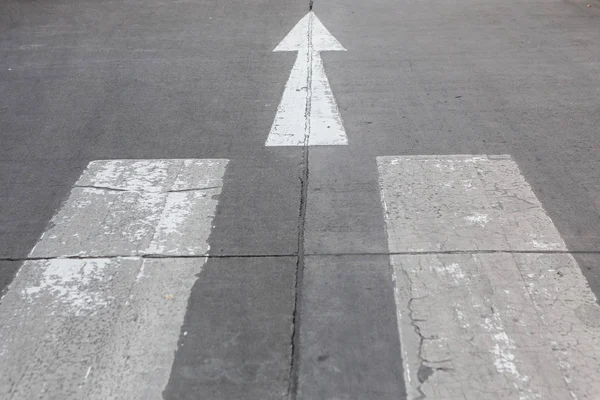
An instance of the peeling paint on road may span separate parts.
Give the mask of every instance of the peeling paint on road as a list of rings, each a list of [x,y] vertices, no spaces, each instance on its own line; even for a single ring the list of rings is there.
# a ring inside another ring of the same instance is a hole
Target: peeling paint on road
[[[554,400],[595,398],[600,389],[596,378],[600,370],[600,327],[597,323],[600,309],[576,262],[569,253],[558,232],[513,161],[507,156],[408,156],[378,158],[381,192],[384,208],[396,289],[396,298],[409,399],[480,399],[485,392],[485,399]],[[464,189],[464,181],[469,181],[469,190]]]
[[[52,399],[160,399],[168,381],[191,290],[205,264],[210,233],[227,160],[108,160],[92,162],[76,184],[68,198],[30,255],[35,258],[24,263],[0,305],[0,397],[7,400]]]

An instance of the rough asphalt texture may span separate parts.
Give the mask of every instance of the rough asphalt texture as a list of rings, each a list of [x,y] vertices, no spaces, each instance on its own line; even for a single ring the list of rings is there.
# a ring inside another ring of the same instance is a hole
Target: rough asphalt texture
[[[600,294],[600,149],[598,96],[600,92],[600,2],[575,0],[529,1],[512,0],[496,1],[315,1],[314,13],[349,51],[321,55],[348,134],[349,145],[329,148],[264,148],[264,143],[296,54],[271,51],[308,10],[308,2],[242,1],[116,1],[110,2],[53,0],[32,2],[3,0],[0,5],[0,292],[6,287],[27,255],[89,160],[128,158],[230,158],[210,240],[211,254],[238,257],[209,259],[192,291],[183,329],[190,331],[175,359],[165,398],[251,399],[283,398],[290,391],[299,398],[402,399],[404,387],[387,244],[377,182],[376,156],[446,154],[508,154],[513,157],[575,257],[596,295]],[[215,363],[199,365],[209,358]]]

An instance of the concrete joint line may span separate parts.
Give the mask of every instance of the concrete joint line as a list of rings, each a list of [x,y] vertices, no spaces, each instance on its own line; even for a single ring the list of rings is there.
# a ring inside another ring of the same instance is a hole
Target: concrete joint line
[[[172,254],[168,255],[162,254],[142,254],[136,255],[128,254],[87,256],[75,255],[68,255],[53,257],[0,257],[0,261],[9,262],[18,262],[63,259],[80,259],[80,260],[101,258],[108,259],[133,257],[144,259],[157,259],[164,258],[175,259],[182,258],[215,259],[238,258],[285,258],[298,257],[298,252],[292,253],[247,254]],[[312,257],[370,257],[391,256],[414,255],[455,255],[466,254],[470,255],[493,254],[521,254],[525,255],[544,254],[560,254],[571,255],[600,254],[600,250],[541,250],[537,251],[527,250],[480,250],[478,251],[436,251],[414,252],[364,252],[316,253],[303,254],[303,258]]]
[[[308,51],[308,61],[309,69],[307,79],[307,94],[305,114],[305,129],[306,135],[304,140],[303,157],[304,168],[302,177],[300,179],[301,187],[298,222],[298,233],[297,260],[295,282],[294,307],[292,317],[291,352],[289,385],[288,390],[292,400],[296,399],[298,386],[300,354],[299,350],[300,342],[300,312],[302,297],[302,286],[304,270],[304,242],[307,202],[307,198],[309,179],[309,150],[310,120],[312,73],[312,51]],[[308,39],[309,49],[312,48],[312,17],[308,22],[307,41]]]
[[[286,258],[297,257],[297,253],[292,253],[288,254],[243,254],[239,255],[233,254],[218,255],[202,254],[193,255],[185,254],[153,254],[131,255],[131,254],[83,256],[76,255],[68,256],[46,257],[8,257],[0,258],[0,261],[13,262],[39,261],[46,260],[83,260],[106,259],[132,258],[145,259],[199,259],[203,260],[210,259],[247,258]]]
[[[309,156],[308,137],[304,147],[304,166],[303,175],[300,179],[301,187],[301,192],[299,209],[298,230],[297,264],[296,266],[294,306],[292,320],[291,350],[290,373],[290,381],[289,392],[292,400],[296,399],[298,386],[300,354],[299,350],[300,340],[299,330],[300,328],[300,316],[302,296],[302,286],[305,262],[304,248],[308,185],[309,183]]]

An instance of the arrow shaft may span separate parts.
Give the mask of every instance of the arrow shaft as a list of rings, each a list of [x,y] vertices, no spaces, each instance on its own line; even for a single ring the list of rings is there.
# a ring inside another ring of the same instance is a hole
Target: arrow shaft
[[[323,61],[319,52],[309,48],[299,52],[285,87],[266,145],[271,146],[337,145],[347,144],[347,139],[337,105],[324,69]]]
[[[308,136],[308,128],[306,118],[308,103],[309,70],[309,51],[299,52],[297,57],[285,86],[284,92],[281,100],[266,143],[267,146],[303,146]]]
[[[311,77],[310,92],[310,111],[307,116],[309,128],[308,139],[308,145],[347,145],[347,139],[337,104],[332,92],[329,81],[325,72],[323,61],[319,52],[313,50],[312,55],[310,73]]]

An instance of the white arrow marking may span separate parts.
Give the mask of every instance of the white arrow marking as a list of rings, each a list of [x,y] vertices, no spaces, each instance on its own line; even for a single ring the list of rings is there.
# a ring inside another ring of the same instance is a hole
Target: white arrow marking
[[[339,111],[328,81],[320,55],[320,51],[347,51],[311,11],[293,28],[274,50],[275,52],[286,51],[297,51],[298,55],[287,83],[265,146],[343,145],[347,145],[347,138]]]

